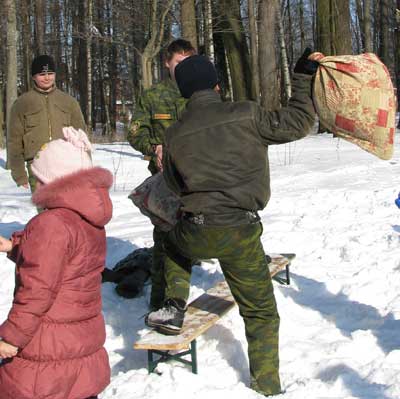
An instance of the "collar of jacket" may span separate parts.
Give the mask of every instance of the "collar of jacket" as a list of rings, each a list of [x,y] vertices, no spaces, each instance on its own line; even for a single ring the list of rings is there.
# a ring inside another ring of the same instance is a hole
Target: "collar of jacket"
[[[55,91],[56,89],[56,84],[53,85],[49,91],[45,91],[41,89],[37,86],[35,82],[33,84],[33,89],[39,93],[44,95],[49,94]]]
[[[190,98],[188,102],[187,108],[191,108],[214,103],[218,103],[222,102],[221,95],[214,90],[212,89],[206,89],[208,90],[203,90],[195,92]]]

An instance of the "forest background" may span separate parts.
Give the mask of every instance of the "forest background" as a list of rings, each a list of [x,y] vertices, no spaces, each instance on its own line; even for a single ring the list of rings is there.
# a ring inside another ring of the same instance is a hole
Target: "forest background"
[[[190,40],[200,54],[206,54],[215,64],[219,74],[223,97],[228,100],[255,100],[270,111],[284,105],[291,94],[290,77],[295,62],[307,46],[326,55],[358,54],[364,52],[375,52],[389,69],[395,86],[400,87],[400,0],[84,0],[0,0],[0,30],[3,44],[0,48],[0,146],[4,146],[7,133],[7,120],[10,108],[17,97],[31,87],[30,65],[33,57],[45,53],[54,57],[57,65],[57,86],[78,99],[90,133],[96,132],[95,140],[121,139],[135,111],[136,102],[143,90],[166,77],[168,72],[164,67],[164,51],[171,41],[179,37]]]

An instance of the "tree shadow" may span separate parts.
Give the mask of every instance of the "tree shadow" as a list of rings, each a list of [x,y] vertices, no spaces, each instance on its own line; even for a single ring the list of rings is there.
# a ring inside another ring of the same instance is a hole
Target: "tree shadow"
[[[400,226],[398,225],[392,225],[393,230],[399,233],[400,233]]]
[[[340,364],[334,366],[328,367],[317,375],[317,378],[324,382],[333,383],[340,378],[343,382],[351,391],[353,396],[362,399],[369,399],[373,398],[382,399],[390,399],[385,393],[387,386],[381,384],[368,382],[368,381],[360,376],[356,371],[344,364]]]
[[[138,248],[137,246],[132,244],[130,241],[117,238],[113,237],[107,237],[107,244],[106,267],[113,268],[116,263]]]
[[[114,283],[103,283],[102,287],[103,305],[103,313],[107,327],[107,335],[110,340],[110,344],[116,341],[122,341],[121,348],[116,350],[108,346],[106,341],[106,348],[113,352],[113,356],[117,355],[117,359],[113,358],[109,360],[113,363],[112,370],[113,377],[120,372],[139,369],[147,367],[147,355],[146,351],[133,349],[133,345],[146,330],[143,317],[148,308],[148,290],[146,286],[143,293],[140,297],[129,299],[123,298],[116,293]],[[106,265],[110,268],[114,267],[116,263],[138,248],[129,241],[120,239],[113,237],[107,237],[107,252]]]
[[[385,354],[400,348],[400,320],[396,320],[392,312],[384,316],[380,315],[377,309],[372,306],[351,300],[344,293],[333,294],[328,291],[325,284],[312,279],[291,273],[292,280],[297,284],[298,291],[287,289],[281,291],[282,295],[289,297],[298,304],[318,311],[324,318],[334,323],[344,336],[351,337],[352,333],[358,330],[369,330],[375,336],[377,343]],[[320,373],[318,378],[325,381],[335,380],[340,377],[356,397],[363,398],[369,398],[390,399],[384,393],[388,386],[369,382],[352,369],[345,365],[339,365],[328,368]]]
[[[396,320],[392,312],[388,313],[386,316],[382,316],[375,307],[351,300],[344,293],[333,294],[327,290],[325,284],[312,279],[291,273],[292,278],[298,287],[299,291],[291,290],[281,290],[282,294],[287,297],[291,297],[295,302],[303,306],[306,306],[317,311],[325,318],[334,322],[337,328],[347,337],[351,337],[352,333],[358,330],[370,330],[376,338],[378,344],[386,354],[393,350],[400,349],[400,334],[397,333],[400,329],[400,320]]]
[[[23,230],[25,226],[26,225],[19,223],[21,222],[11,222],[9,223],[0,223],[0,235],[7,238],[11,236],[13,232]]]
[[[238,376],[238,380],[249,386],[250,379],[249,374],[249,365],[247,356],[243,349],[241,342],[237,339],[230,329],[220,324],[217,324],[208,330],[204,335],[204,340],[207,341],[216,339],[217,343],[216,350],[221,353],[221,358],[226,359],[227,363],[235,370]]]
[[[4,169],[6,169],[6,161],[2,158],[0,158],[0,167]]]

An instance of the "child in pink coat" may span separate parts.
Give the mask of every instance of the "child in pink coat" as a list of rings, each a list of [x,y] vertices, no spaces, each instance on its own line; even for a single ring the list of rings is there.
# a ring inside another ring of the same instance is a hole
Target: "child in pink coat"
[[[7,252],[8,257],[16,263],[16,288],[13,303],[7,318],[0,326],[0,357],[3,361],[0,366],[0,399],[83,399],[96,397],[109,383],[110,371],[108,356],[103,346],[105,341],[105,323],[102,315],[101,286],[101,273],[104,267],[106,252],[105,226],[112,217],[112,207],[109,191],[113,179],[109,171],[92,165],[89,142],[85,133],[71,128],[64,128],[64,139],[54,140],[42,147],[32,163],[32,171],[41,183],[32,197],[33,204],[45,210],[29,221],[24,230],[13,234],[10,240],[0,237],[0,251]]]

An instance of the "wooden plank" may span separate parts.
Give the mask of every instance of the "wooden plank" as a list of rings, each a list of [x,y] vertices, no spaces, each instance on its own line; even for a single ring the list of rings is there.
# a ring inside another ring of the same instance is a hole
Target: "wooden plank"
[[[173,350],[177,350],[188,349],[191,342],[207,330],[214,324],[236,304],[232,296],[229,288],[226,282],[222,281],[213,287],[189,304],[188,308],[186,312],[181,334],[172,336],[161,334],[154,330],[149,331],[134,344],[134,349]],[[269,266],[271,277],[286,267],[296,255],[293,254],[285,254],[285,256],[278,254],[269,254],[272,260]]]

